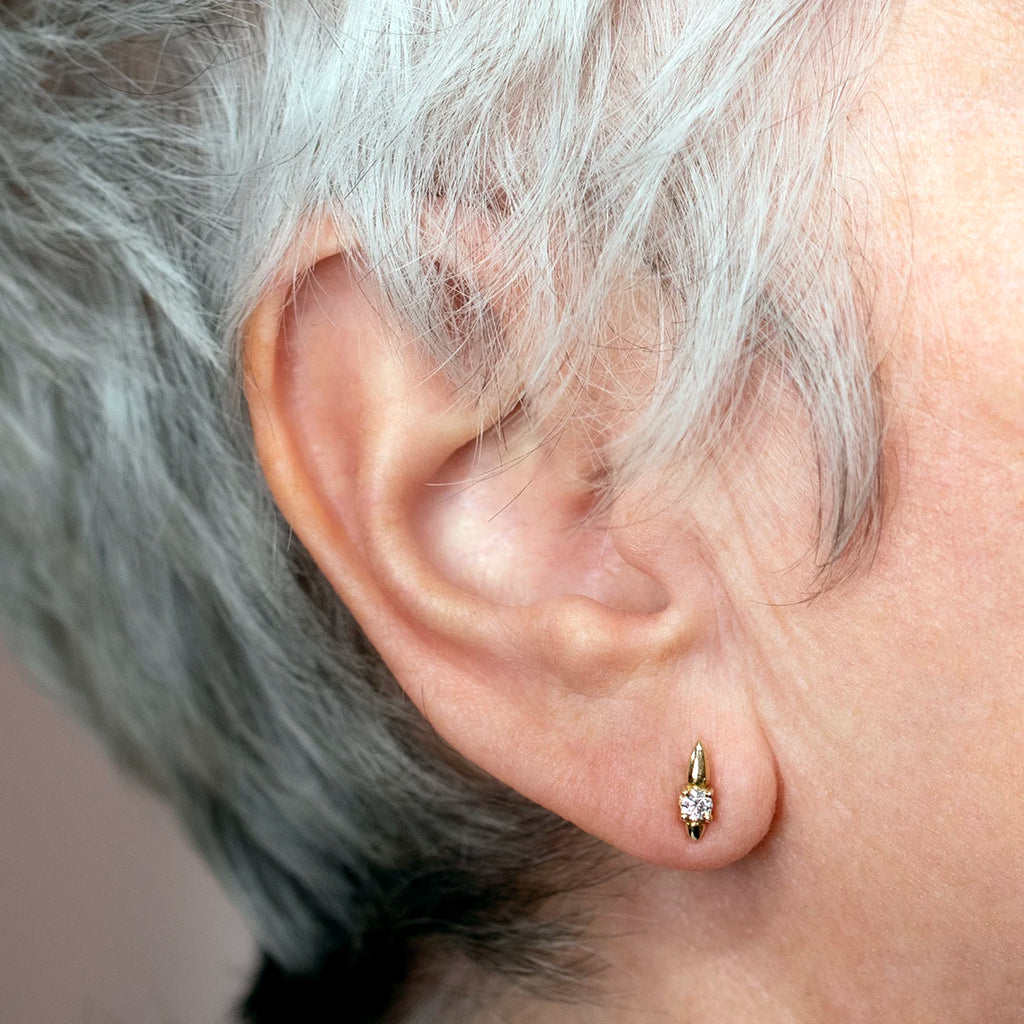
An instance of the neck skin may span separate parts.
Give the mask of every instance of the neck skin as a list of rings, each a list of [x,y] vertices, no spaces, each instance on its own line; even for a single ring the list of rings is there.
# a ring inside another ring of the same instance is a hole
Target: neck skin
[[[809,520],[809,505],[757,507],[734,482],[724,489],[719,572],[730,598],[730,634],[763,680],[759,711],[778,763],[782,791],[769,837],[742,861],[716,871],[692,873],[636,867],[602,895],[591,940],[607,961],[593,1005],[503,1005],[510,1018],[562,1024],[661,1021],[743,1022],[1016,1021],[1024,1004],[1024,769],[1024,620],[1024,82],[1024,20],[1016,6],[981,3],[950,12],[931,0],[909,0],[851,128],[851,204],[867,225],[866,262],[877,271],[872,316],[890,404],[890,503],[877,556],[848,581],[810,603],[799,602],[801,581],[777,570],[799,560],[791,523]]]

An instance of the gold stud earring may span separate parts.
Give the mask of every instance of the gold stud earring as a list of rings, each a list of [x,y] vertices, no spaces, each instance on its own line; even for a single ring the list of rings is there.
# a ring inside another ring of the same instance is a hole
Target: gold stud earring
[[[702,743],[698,740],[690,756],[687,784],[683,788],[679,797],[680,816],[687,829],[689,837],[694,841],[699,841],[703,834],[707,823],[712,820],[714,806],[713,789],[707,785],[707,773],[705,753]]]

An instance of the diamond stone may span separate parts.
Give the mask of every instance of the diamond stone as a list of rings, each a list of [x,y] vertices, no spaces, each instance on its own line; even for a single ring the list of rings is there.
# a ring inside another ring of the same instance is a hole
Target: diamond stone
[[[687,822],[707,822],[712,820],[713,808],[713,795],[711,789],[702,787],[689,786],[680,794],[679,801],[681,818]]]

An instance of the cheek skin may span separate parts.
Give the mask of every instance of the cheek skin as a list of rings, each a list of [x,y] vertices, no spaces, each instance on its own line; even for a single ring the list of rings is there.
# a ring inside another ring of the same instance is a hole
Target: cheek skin
[[[780,826],[819,880],[827,877],[835,901],[822,912],[852,942],[877,931],[879,947],[919,960],[923,941],[950,975],[977,950],[989,951],[973,991],[998,991],[1004,971],[1019,971],[1024,915],[1024,771],[1024,506],[1024,39],[1013,64],[985,76],[977,67],[992,67],[992,34],[978,53],[963,39],[928,38],[927,25],[912,22],[917,0],[908,0],[906,29],[879,68],[859,115],[849,169],[850,191],[870,283],[873,334],[886,386],[889,501],[878,556],[853,579],[791,614],[764,612],[764,661],[785,678],[765,685],[764,710],[778,747],[785,814]],[[837,851],[835,835],[852,837]]]

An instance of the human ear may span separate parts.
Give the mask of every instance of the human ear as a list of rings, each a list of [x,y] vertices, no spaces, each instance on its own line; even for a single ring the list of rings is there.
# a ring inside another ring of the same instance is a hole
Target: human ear
[[[298,249],[301,267],[265,292],[248,322],[244,342],[247,395],[260,463],[282,513],[411,699],[445,740],[486,772],[627,854],[664,867],[713,868],[742,857],[760,841],[771,823],[775,802],[775,766],[756,714],[749,681],[725,671],[738,660],[721,623],[721,589],[698,536],[679,509],[667,520],[638,512],[638,494],[619,493],[609,508],[594,509],[594,451],[572,420],[538,423],[508,395],[485,407],[464,401],[442,372],[422,354],[408,329],[388,311],[354,244],[324,223]],[[715,796],[714,819],[699,842],[692,842],[679,816],[678,794],[687,781],[688,755],[701,739]]]

